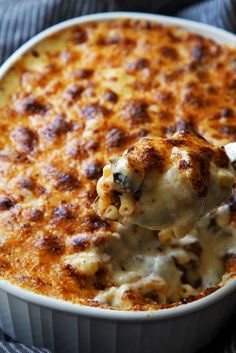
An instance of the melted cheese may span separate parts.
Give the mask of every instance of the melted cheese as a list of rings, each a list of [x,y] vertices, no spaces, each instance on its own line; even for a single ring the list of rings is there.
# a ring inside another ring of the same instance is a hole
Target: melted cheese
[[[113,286],[106,291],[99,294],[96,298],[99,302],[106,303],[113,306],[125,309],[128,309],[133,306],[132,297],[125,297],[125,293],[133,291],[148,297],[154,297],[159,303],[164,304],[172,302],[187,296],[196,294],[196,288],[201,289],[218,285],[220,283],[225,270],[223,260],[228,252],[235,253],[236,249],[236,233],[235,229],[229,226],[229,219],[226,225],[225,219],[229,213],[229,207],[227,205],[220,207],[217,211],[218,217],[213,214],[209,214],[203,217],[192,232],[180,240],[176,240],[172,239],[168,244],[161,243],[157,233],[153,231],[135,226],[120,229],[121,238],[112,242],[109,246],[104,248],[104,251],[111,256],[110,266],[112,274]],[[217,219],[221,225],[224,218],[223,226],[212,224],[212,219]]]
[[[213,146],[203,139],[186,132],[181,132],[168,139],[154,138],[142,139],[128,149],[122,157],[111,158],[111,165],[106,167],[105,174],[110,167],[111,174],[108,179],[104,174],[99,183],[103,183],[107,180],[107,190],[102,191],[101,200],[96,207],[99,213],[99,203],[103,201],[104,192],[104,203],[107,196],[117,204],[116,199],[132,197],[134,205],[132,211],[127,214],[122,215],[119,207],[120,216],[117,211],[118,219],[126,223],[137,224],[146,228],[161,230],[165,232],[173,232],[175,236],[184,236],[193,228],[199,218],[229,198],[232,192],[232,186],[234,178],[234,171],[224,150]],[[106,209],[101,208],[100,216],[106,217]]]

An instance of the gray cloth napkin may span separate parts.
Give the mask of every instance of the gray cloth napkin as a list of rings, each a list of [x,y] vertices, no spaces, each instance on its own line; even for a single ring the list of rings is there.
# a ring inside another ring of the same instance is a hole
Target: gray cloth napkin
[[[61,21],[86,14],[113,11],[130,11],[149,12],[181,17],[205,23],[226,29],[227,30],[236,33],[236,0],[139,0],[35,0],[0,0],[0,64],[4,62],[8,57],[12,53],[20,46],[30,38],[44,29]],[[236,353],[236,313],[229,322],[212,343],[198,353]],[[49,353],[47,349],[32,347],[27,347],[22,344],[9,342],[10,338],[2,334],[0,345],[0,353]]]

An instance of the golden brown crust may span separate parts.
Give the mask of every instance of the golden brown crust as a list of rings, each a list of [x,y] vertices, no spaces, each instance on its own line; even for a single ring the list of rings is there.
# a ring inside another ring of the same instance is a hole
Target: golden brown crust
[[[154,170],[160,174],[167,170],[173,162],[171,156],[173,147],[178,147],[180,153],[182,148],[187,154],[188,158],[187,160],[183,159],[179,161],[179,169],[180,173],[184,171],[188,170],[191,183],[194,190],[201,197],[207,196],[210,174],[210,165],[213,161],[218,167],[225,168],[229,168],[229,160],[223,148],[215,147],[199,135],[189,131],[182,130],[173,135],[173,137],[164,139],[148,138],[142,139],[140,140],[130,147],[125,155],[128,159],[129,163],[135,163],[145,170],[150,171]]]
[[[0,225],[2,237],[0,248],[0,276],[36,292],[75,302],[80,302],[94,297],[101,286],[109,286],[109,278],[101,269],[92,279],[75,273],[63,263],[63,256],[85,250],[87,246],[87,238],[96,239],[96,232],[110,232],[114,226],[97,218],[90,207],[96,196],[95,186],[102,169],[112,154],[121,154],[130,145],[141,137],[150,135],[167,137],[180,130],[194,130],[219,145],[236,139],[235,106],[236,76],[236,50],[218,45],[210,40],[195,34],[187,33],[175,27],[166,27],[146,21],[124,19],[98,23],[90,23],[74,27],[56,34],[34,48],[15,64],[0,84]],[[194,182],[198,191],[204,194],[205,182],[200,186],[198,177]],[[163,163],[148,150],[148,159],[153,163]],[[205,168],[199,157],[194,156],[194,161]],[[219,156],[219,164],[224,163],[224,156]],[[80,233],[82,238],[72,241]],[[140,305],[133,310],[142,310]],[[87,305],[98,305],[88,301]],[[151,308],[152,303],[143,310]],[[188,167],[183,163],[180,168]]]
[[[236,254],[231,254],[227,259],[226,257],[225,265],[226,271],[229,273],[236,273]]]

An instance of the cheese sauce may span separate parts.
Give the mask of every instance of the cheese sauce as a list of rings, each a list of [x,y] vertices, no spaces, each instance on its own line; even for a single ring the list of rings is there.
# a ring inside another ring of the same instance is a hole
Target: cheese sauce
[[[106,166],[102,176],[98,183],[97,190],[99,198],[95,204],[95,209],[100,216],[125,223],[137,224],[146,228],[162,230],[162,234],[173,234],[178,237],[186,235],[194,226],[199,218],[229,198],[232,192],[232,186],[235,174],[232,166],[223,148],[214,147],[201,137],[192,133],[183,131],[175,134],[170,138],[163,139],[159,138],[144,138],[133,145],[120,157],[110,158],[111,164]]]
[[[162,304],[167,304],[190,295],[194,295],[202,289],[216,286],[220,283],[225,272],[224,260],[229,256],[236,253],[236,233],[235,229],[229,226],[229,206],[225,205],[218,209],[217,215],[212,213],[205,216],[200,220],[193,231],[182,239],[172,239],[166,244],[161,242],[157,232],[131,225],[128,229],[121,226],[120,230],[121,238],[112,242],[104,251],[112,257],[108,266],[112,274],[113,286],[104,292],[100,293],[95,299],[101,302],[124,309],[130,309],[133,304],[133,293],[136,293],[135,301],[138,301],[138,296],[142,296],[153,299]]]

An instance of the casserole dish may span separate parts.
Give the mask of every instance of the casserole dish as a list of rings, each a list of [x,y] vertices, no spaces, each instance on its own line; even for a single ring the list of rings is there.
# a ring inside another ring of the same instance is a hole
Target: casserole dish
[[[90,307],[65,302],[50,298],[24,290],[1,279],[0,286],[0,296],[1,326],[4,332],[17,340],[27,343],[48,348],[54,352],[125,352],[138,351],[167,353],[172,352],[193,352],[209,342],[229,316],[235,304],[234,294],[236,285],[235,279],[230,282],[210,295],[191,303],[182,306],[156,311],[138,312],[116,311]],[[87,16],[65,22],[43,32],[27,43],[14,54],[1,68],[0,76],[3,76],[19,57],[44,38],[62,29],[81,23],[119,18],[145,19],[169,25],[181,25],[189,31],[194,32],[215,40],[221,44],[225,43],[235,46],[236,40],[233,35],[221,30],[188,21],[146,14],[126,13],[112,13]]]

